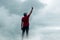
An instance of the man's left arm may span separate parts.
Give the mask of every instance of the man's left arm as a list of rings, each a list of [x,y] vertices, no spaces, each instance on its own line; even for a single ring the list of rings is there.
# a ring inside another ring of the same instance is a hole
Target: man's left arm
[[[30,17],[31,13],[32,15],[33,8],[33,6],[28,16]]]

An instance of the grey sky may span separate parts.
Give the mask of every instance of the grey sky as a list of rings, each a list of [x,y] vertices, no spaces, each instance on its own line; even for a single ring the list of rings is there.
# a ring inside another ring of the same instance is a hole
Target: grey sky
[[[36,0],[27,0],[23,3],[19,2],[21,3],[17,2],[15,1],[17,0],[0,0],[1,7],[2,6],[3,6],[7,9],[12,13],[20,15],[25,12],[28,12],[32,6],[36,8],[37,10],[44,7],[44,5],[38,1]]]
[[[21,28],[20,30],[21,25],[20,27],[21,21],[21,17],[22,17],[24,12],[29,12],[30,11],[32,6],[34,7],[33,13],[30,18],[30,30],[29,39],[34,40],[38,40],[36,39],[41,40],[60,40],[59,36],[60,38],[60,31],[59,33],[60,29],[60,10],[59,12],[60,8],[60,0],[50,0],[48,1],[44,0],[46,1],[40,0],[24,0],[26,1],[22,0],[24,1],[20,0],[0,0],[0,40],[21,40]]]

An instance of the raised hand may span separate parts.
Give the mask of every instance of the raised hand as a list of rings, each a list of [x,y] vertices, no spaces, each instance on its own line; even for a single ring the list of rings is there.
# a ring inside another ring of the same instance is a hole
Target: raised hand
[[[33,11],[33,6],[32,9]]]

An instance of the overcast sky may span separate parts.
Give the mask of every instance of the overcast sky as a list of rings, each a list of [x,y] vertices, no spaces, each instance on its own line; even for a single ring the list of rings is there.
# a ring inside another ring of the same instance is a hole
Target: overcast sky
[[[30,18],[30,27],[29,36],[29,40],[60,40],[60,0],[0,0],[0,40],[21,40],[21,28],[20,23],[21,25],[21,19],[23,15],[24,11],[25,12],[29,13],[31,9],[32,5],[34,8],[33,12]]]

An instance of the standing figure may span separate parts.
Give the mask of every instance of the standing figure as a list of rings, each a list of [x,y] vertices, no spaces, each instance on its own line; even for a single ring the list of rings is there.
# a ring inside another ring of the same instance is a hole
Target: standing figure
[[[26,31],[26,35],[28,38],[29,28],[29,19],[31,14],[33,10],[33,6],[32,8],[28,15],[26,14],[28,13],[24,13],[24,17],[22,17],[21,21],[21,25],[22,35],[22,39],[23,39],[25,31]]]

